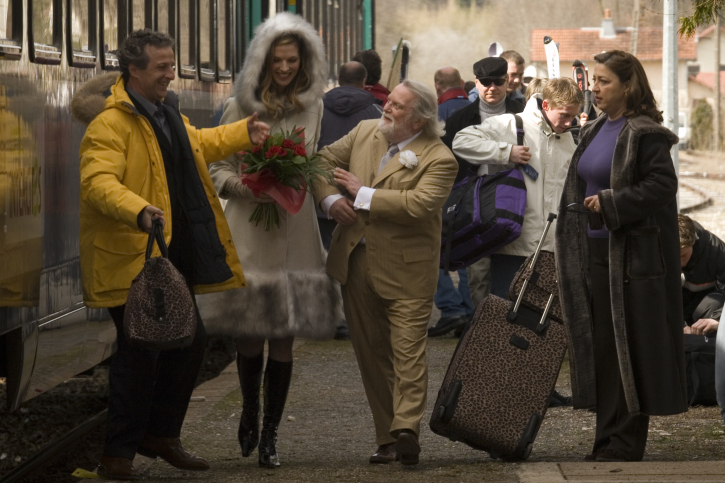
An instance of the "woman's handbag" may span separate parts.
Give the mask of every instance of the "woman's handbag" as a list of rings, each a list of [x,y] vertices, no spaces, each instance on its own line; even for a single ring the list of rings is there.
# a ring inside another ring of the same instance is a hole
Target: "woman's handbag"
[[[168,350],[189,347],[194,340],[197,323],[193,297],[184,277],[173,265],[168,258],[168,249],[166,245],[160,220],[154,220],[147,247],[144,267],[132,282],[126,302],[123,325],[124,333],[131,345],[157,350]],[[155,239],[162,253],[162,257],[150,257]]]

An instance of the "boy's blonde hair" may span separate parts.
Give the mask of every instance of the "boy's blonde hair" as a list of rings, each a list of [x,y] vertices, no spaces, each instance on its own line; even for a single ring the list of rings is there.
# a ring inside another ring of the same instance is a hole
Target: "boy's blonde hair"
[[[547,101],[550,107],[552,108],[576,105],[581,106],[584,102],[584,97],[582,92],[572,78],[560,78],[558,79],[549,79],[543,89],[542,98]]]

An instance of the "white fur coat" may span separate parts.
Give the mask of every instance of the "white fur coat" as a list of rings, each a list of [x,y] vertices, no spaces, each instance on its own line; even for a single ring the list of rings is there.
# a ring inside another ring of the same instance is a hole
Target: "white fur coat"
[[[210,166],[210,173],[220,197],[228,199],[225,212],[248,284],[247,288],[196,297],[208,333],[269,338],[279,338],[294,335],[317,339],[331,337],[342,316],[340,290],[325,272],[326,255],[321,242],[312,196],[309,192],[302,208],[297,215],[290,215],[279,207],[280,226],[268,231],[247,221],[256,206],[253,195],[247,190],[241,193],[227,191],[227,181],[240,176],[240,164],[234,157]],[[261,24],[248,50],[243,69],[234,86],[234,96],[225,103],[222,124],[230,123],[258,112],[260,119],[270,124],[271,132],[305,126],[307,153],[316,152],[323,109],[321,98],[326,84],[327,68],[324,47],[316,31],[301,17],[287,13],[281,13]],[[294,32],[305,43],[307,55],[304,60],[312,81],[310,89],[297,95],[306,109],[287,111],[275,121],[255,94],[267,53],[276,37],[286,32]]]

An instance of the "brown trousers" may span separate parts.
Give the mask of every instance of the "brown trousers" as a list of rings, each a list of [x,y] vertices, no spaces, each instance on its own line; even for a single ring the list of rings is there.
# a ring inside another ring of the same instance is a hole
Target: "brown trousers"
[[[345,313],[352,343],[375,424],[377,445],[394,442],[400,429],[410,429],[419,434],[421,420],[425,409],[428,379],[426,349],[427,328],[431,315],[433,296],[415,299],[399,300],[385,300],[375,292],[367,263],[367,255],[364,246],[358,245],[350,255],[348,281],[342,288]]]

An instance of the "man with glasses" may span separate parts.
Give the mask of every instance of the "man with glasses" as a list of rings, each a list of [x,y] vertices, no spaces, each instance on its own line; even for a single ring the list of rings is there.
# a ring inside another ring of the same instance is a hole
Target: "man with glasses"
[[[508,79],[508,63],[505,59],[498,57],[487,57],[476,62],[473,66],[473,72],[476,79],[476,88],[480,96],[469,105],[456,111],[446,120],[445,131],[442,141],[452,150],[453,140],[458,132],[470,126],[479,125],[488,118],[507,113],[515,114],[523,111],[524,105],[507,97]],[[491,285],[489,272],[490,262],[489,257],[485,257],[467,268],[467,272],[472,302],[475,308],[489,293]],[[470,163],[460,156],[455,156],[459,166],[456,182],[464,178],[469,171],[482,173],[478,166]],[[438,336],[443,335],[455,329],[461,330],[460,324],[448,327],[435,325],[429,334]],[[491,173],[506,167],[488,166]]]

